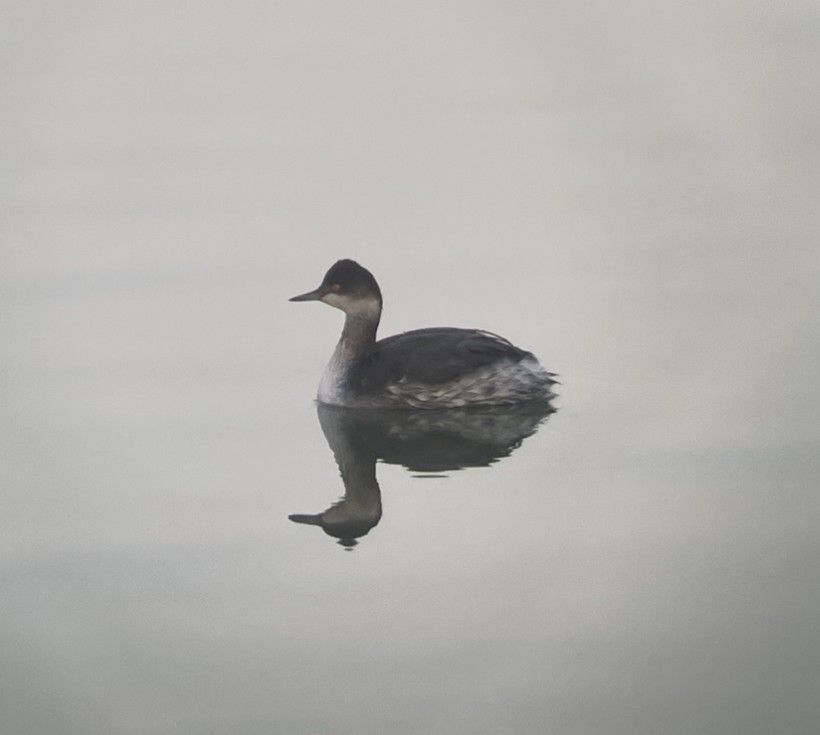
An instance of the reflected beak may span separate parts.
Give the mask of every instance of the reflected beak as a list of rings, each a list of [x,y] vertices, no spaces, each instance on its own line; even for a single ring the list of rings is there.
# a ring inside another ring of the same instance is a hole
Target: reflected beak
[[[292,514],[287,517],[292,521],[298,523],[312,525],[321,525],[322,523],[320,514],[316,515],[302,514]]]
[[[292,297],[288,301],[294,302],[318,300],[321,300],[326,293],[326,290],[319,287],[313,291]]]

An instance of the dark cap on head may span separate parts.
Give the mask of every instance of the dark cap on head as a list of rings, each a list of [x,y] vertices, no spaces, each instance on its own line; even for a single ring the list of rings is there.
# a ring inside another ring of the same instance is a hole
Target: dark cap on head
[[[369,271],[351,259],[340,259],[326,273],[322,282],[316,290],[290,299],[292,301],[320,300],[329,293],[335,293],[353,298],[377,298],[380,303],[382,302],[381,292],[375,279]]]

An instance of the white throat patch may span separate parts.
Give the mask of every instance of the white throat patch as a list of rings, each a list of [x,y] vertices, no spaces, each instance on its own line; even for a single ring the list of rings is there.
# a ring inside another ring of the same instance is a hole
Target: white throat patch
[[[321,299],[324,303],[341,310],[351,316],[360,317],[370,319],[377,319],[381,311],[381,305],[378,299],[370,297],[362,298],[354,298],[346,295],[330,292]]]

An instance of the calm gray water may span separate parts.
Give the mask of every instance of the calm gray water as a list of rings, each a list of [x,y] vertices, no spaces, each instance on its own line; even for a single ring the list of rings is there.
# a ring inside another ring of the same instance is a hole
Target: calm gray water
[[[818,552],[820,257],[818,253],[820,12],[814,3],[482,3],[56,2],[3,4],[0,327],[3,512],[0,516],[0,732],[27,735],[332,733],[442,735],[526,734],[815,735],[819,725]],[[421,467],[408,460],[408,443],[367,450],[360,437],[412,437],[417,427],[362,427],[341,416],[318,416],[312,397],[341,325],[340,314],[317,304],[289,304],[287,297],[311,289],[338,257],[355,257],[375,273],[387,300],[381,334],[429,325],[477,326],[509,336],[562,376],[558,410],[516,448],[506,419],[490,467]],[[287,516],[322,514],[348,489],[344,522],[359,522],[355,547]],[[333,452],[353,459],[343,485]]]

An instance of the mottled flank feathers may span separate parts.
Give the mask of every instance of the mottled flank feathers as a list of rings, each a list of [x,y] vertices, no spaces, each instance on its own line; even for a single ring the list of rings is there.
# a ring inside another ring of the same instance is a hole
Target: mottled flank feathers
[[[357,404],[370,404],[369,396],[378,396],[379,405],[391,405],[397,407],[437,408],[477,405],[503,405],[552,396],[553,375],[544,370],[532,354],[515,346],[500,336],[481,330],[449,328],[430,328],[407,332],[384,339],[375,344],[372,353],[352,367],[348,379],[348,388]]]

